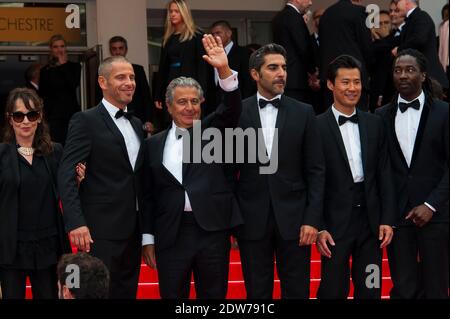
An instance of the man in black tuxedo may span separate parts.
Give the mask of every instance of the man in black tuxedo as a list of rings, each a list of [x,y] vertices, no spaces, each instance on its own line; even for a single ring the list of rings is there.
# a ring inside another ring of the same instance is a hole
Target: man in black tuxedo
[[[319,28],[320,50],[320,75],[325,106],[330,106],[333,102],[333,98],[331,93],[327,88],[327,69],[329,64],[337,57],[344,54],[350,55],[359,60],[362,64],[362,81],[363,89],[361,98],[357,108],[366,111],[368,110],[368,98],[369,82],[368,71],[372,62],[371,41],[371,36],[370,31],[366,25],[366,21],[367,15],[363,6],[361,6],[361,0],[340,0],[328,8],[322,16]]]
[[[268,44],[253,53],[250,59],[251,76],[257,83],[258,93],[243,101],[243,111],[239,121],[239,127],[244,130],[258,131],[258,154],[266,154],[254,162],[249,154],[245,154],[243,163],[236,166],[239,176],[236,187],[236,193],[244,220],[244,224],[237,232],[247,296],[251,299],[272,299],[274,276],[274,256],[276,257],[278,275],[280,279],[282,298],[309,299],[311,244],[315,241],[321,220],[325,171],[322,148],[313,107],[283,95],[287,75],[286,52],[283,47],[276,44]],[[272,172],[265,171],[263,175],[263,169],[272,167]],[[264,167],[264,162],[269,163],[268,167]],[[248,142],[248,147],[256,146]]]
[[[143,130],[147,133],[151,133],[154,131],[154,127],[152,123],[153,117],[153,104],[148,81],[143,66],[133,63],[132,65],[135,76],[136,88],[131,102],[127,106],[128,111],[133,112],[135,116],[139,118],[143,124]],[[111,56],[121,56],[126,57],[128,49],[127,40],[121,36],[114,36],[109,41],[109,48]],[[96,103],[100,102],[102,98],[102,91],[98,85],[96,87]]]
[[[290,97],[306,103],[311,103],[311,93],[309,85],[309,77],[316,77],[316,70],[314,58],[314,50],[313,45],[308,28],[304,20],[303,16],[312,4],[312,0],[288,0],[286,5],[283,10],[278,13],[272,21],[272,29],[274,42],[284,47],[287,52],[287,71],[289,75],[286,82],[285,94]]]
[[[213,23],[210,30],[212,35],[216,37],[220,37],[224,48],[227,55],[230,68],[238,72],[239,82],[239,87],[242,98],[246,98],[252,95],[256,92],[256,88],[250,77],[248,66],[249,56],[249,51],[245,48],[238,45],[232,41],[233,33],[230,25],[226,20],[221,20]],[[205,117],[214,111],[221,102],[223,97],[223,92],[218,83],[218,74],[215,68],[209,67],[208,87],[206,101],[206,109],[202,111],[202,116]]]
[[[227,293],[230,243],[230,230],[243,222],[232,189],[232,180],[228,178],[223,162],[208,163],[203,157],[199,163],[191,161],[203,150],[204,143],[200,145],[201,149],[197,151],[195,144],[204,142],[196,140],[195,131],[199,129],[215,128],[221,130],[236,127],[242,107],[240,92],[238,88],[238,75],[229,68],[227,56],[218,36],[215,40],[212,35],[204,35],[203,44],[207,53],[204,58],[211,66],[217,69],[219,77],[219,84],[224,91],[223,103],[219,105],[216,111],[199,122],[193,122],[201,118],[201,104],[203,100],[203,92],[199,83],[192,78],[180,77],[173,80],[167,88],[166,103],[173,121],[171,127],[147,140],[144,147],[144,215],[146,219],[144,230],[144,261],[153,268],[157,263],[160,294],[162,298],[176,299],[189,297],[191,277],[193,272],[197,298],[206,299],[224,299]],[[187,158],[187,149],[191,150]]]
[[[110,298],[136,298],[141,258],[141,233],[139,228],[141,216],[138,205],[141,189],[139,179],[142,163],[140,155],[140,145],[144,139],[141,121],[127,112],[127,104],[131,102],[136,85],[132,66],[122,55],[105,59],[99,67],[99,82],[104,98],[97,107],[75,114],[71,120],[66,144],[59,172],[59,184],[64,213],[65,225],[73,245],[80,250],[88,252],[102,260],[110,271]],[[74,176],[76,164],[85,162],[87,167],[86,178],[78,189]]]
[[[398,46],[392,50],[392,54],[396,56],[398,52],[408,49],[415,49],[422,53],[426,58],[428,62],[428,68],[426,71],[430,77],[438,81],[444,89],[449,89],[449,82],[444,69],[439,61],[437,45],[435,24],[429,14],[418,7],[418,0],[396,0],[397,6],[406,17],[405,21],[405,25],[402,29],[400,37],[400,42]]]
[[[377,116],[355,109],[362,91],[360,62],[350,56],[344,55],[335,59],[328,68],[328,88],[333,92],[334,102],[327,112],[318,117],[318,123],[321,136],[326,165],[326,180],[324,198],[324,221],[322,231],[318,234],[317,247],[322,256],[321,280],[317,298],[326,299],[347,299],[350,287],[350,273],[353,281],[355,299],[381,299],[381,283],[382,249],[390,243],[393,235],[392,225],[395,221],[394,189],[392,184],[387,145],[385,138],[383,123]],[[373,272],[374,278],[368,281],[372,284],[367,286],[368,278]],[[350,255],[352,259],[352,266],[350,272]]]
[[[432,98],[430,90],[430,80],[427,73],[427,61],[423,54],[415,50],[408,49],[399,53],[394,63],[393,81],[399,96],[395,100],[377,111],[383,120],[387,136],[393,173],[398,212],[394,239],[388,249],[388,254],[393,286],[390,298],[410,298],[448,299],[449,267],[449,166],[449,111],[448,104]]]

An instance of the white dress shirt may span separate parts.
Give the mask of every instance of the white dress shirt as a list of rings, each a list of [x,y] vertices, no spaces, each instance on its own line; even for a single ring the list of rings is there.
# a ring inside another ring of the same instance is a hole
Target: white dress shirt
[[[408,108],[403,114],[398,108],[397,111],[395,121],[395,130],[398,141],[404,157],[407,163],[408,167],[410,167],[413,153],[418,130],[425,102],[425,95],[423,90],[417,99],[420,103],[419,111],[413,108]],[[407,101],[399,96],[397,102],[409,103],[415,101]],[[435,208],[429,204],[425,202],[424,204],[428,207],[434,212],[436,212]]]
[[[183,138],[177,139],[176,126],[174,122],[172,122],[172,126],[168,134],[163,153],[163,164],[176,179],[182,184],[183,180],[182,168],[183,162],[182,153],[183,155]],[[238,77],[238,73],[232,69],[232,75],[225,79],[219,79],[219,84],[222,89],[227,92],[231,92],[237,89],[239,84]],[[154,245],[154,234],[143,234],[142,243],[143,246],[148,245]],[[187,193],[185,190],[185,200],[184,211],[188,212],[192,212],[192,207]]]
[[[395,130],[397,138],[405,159],[407,163],[408,167],[410,166],[416,138],[419,124],[425,101],[425,95],[423,91],[417,99],[419,100],[420,104],[420,109],[418,110],[412,108],[408,108],[403,114],[398,108],[396,115],[395,122]],[[407,101],[399,96],[398,98],[398,102],[409,103],[413,101]]]
[[[364,175],[362,159],[360,134],[358,124],[348,121],[344,125],[339,126],[339,116],[350,117],[356,114],[356,110],[349,116],[342,113],[337,110],[333,104],[332,111],[338,124],[344,144],[351,171],[353,178],[354,183],[364,182]]]
[[[118,119],[114,118],[119,108],[113,105],[103,98],[102,103],[105,107],[114,122],[124,138],[125,144],[130,162],[130,163],[134,171],[136,161],[140,147],[140,141],[137,135],[130,122],[127,118],[123,116]],[[127,107],[125,107],[124,112],[127,112]]]
[[[259,100],[262,99],[268,101],[268,99],[264,98],[258,91],[257,96],[257,105],[259,112],[262,129],[263,134],[266,148],[269,158],[271,158],[271,155],[274,137],[276,127],[276,123],[278,112],[278,108],[276,108],[271,104],[267,104],[267,106],[262,109],[259,106]],[[274,99],[281,99],[281,95],[277,95]]]

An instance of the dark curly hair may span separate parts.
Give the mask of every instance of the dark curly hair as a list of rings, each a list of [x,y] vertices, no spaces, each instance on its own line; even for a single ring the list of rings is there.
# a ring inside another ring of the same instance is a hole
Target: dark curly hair
[[[78,253],[74,254],[66,254],[62,256],[57,266],[57,272],[58,280],[61,286],[65,285],[72,269],[67,266],[76,266],[79,270],[79,287],[67,287],[75,299],[108,299],[109,293],[109,285],[110,277],[108,269],[101,260],[86,253]]]

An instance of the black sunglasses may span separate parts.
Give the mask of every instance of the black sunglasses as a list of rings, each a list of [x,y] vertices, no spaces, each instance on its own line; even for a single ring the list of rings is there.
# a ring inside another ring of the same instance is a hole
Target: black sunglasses
[[[38,111],[31,111],[27,113],[26,114],[22,112],[14,112],[11,114],[9,115],[12,117],[13,121],[17,123],[21,123],[23,122],[25,117],[29,118],[28,119],[28,121],[33,122],[37,121],[40,117],[40,112]]]

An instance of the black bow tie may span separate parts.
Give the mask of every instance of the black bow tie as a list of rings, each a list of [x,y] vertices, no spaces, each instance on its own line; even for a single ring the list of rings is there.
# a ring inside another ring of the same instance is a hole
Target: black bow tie
[[[399,108],[401,112],[402,113],[406,112],[409,107],[410,109],[410,107],[416,110],[419,110],[420,108],[420,101],[417,99],[412,102],[408,103],[400,102],[399,104]]]
[[[122,116],[129,120],[132,118],[133,114],[133,112],[132,111],[128,111],[126,112],[121,109],[119,109],[115,115],[115,118],[118,119],[122,117]]]
[[[358,123],[358,115],[356,114],[352,115],[354,116],[348,117],[342,116],[340,115],[338,119],[339,125],[340,126],[344,125],[347,121],[349,121],[356,124]]]
[[[270,101],[265,100],[263,99],[259,99],[259,107],[262,109],[266,107],[269,104],[273,105],[276,108],[278,108],[280,104],[280,100],[281,99],[277,98]]]

